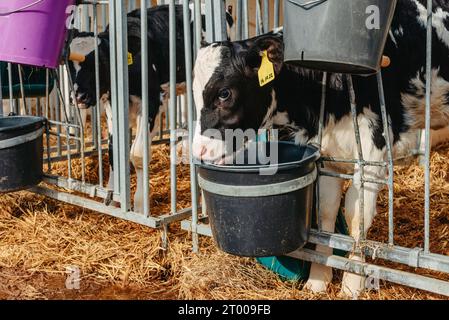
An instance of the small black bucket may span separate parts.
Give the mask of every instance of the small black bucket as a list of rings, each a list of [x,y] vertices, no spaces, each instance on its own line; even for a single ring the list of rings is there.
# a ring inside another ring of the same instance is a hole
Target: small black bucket
[[[284,7],[285,18],[284,25],[285,62],[297,64],[309,68],[332,72],[355,74],[370,74],[379,71],[384,48],[393,17],[397,0],[284,0]]]
[[[317,177],[316,161],[320,157],[318,149],[312,146],[300,146],[287,142],[269,142],[266,149],[278,150],[278,162],[267,166],[245,164],[229,166],[219,166],[207,164],[199,164],[199,183],[204,193],[206,203],[213,236],[219,248],[228,253],[240,256],[257,257],[276,256],[285,254],[303,247],[307,242],[310,229],[313,204],[314,185]],[[277,170],[275,174],[266,175],[275,166]],[[244,161],[249,161],[246,153]]]
[[[37,184],[42,180],[43,170],[43,128],[46,122],[44,118],[39,117],[19,116],[13,117],[0,117],[0,193],[12,192],[27,189]]]

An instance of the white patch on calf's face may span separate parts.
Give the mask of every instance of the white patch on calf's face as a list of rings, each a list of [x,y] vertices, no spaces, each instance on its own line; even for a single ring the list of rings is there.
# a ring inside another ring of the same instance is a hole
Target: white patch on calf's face
[[[75,52],[80,54],[86,56],[95,50],[95,38],[93,37],[79,37],[73,39],[70,45],[70,50],[71,52]],[[81,67],[79,62],[77,61],[72,61],[74,67],[76,72],[77,75]],[[101,42],[99,38],[98,43],[99,46]]]
[[[192,148],[192,153],[194,158],[204,161],[214,163],[219,163],[222,159],[225,154],[225,142],[219,138],[212,139],[208,136],[202,135],[200,131],[200,125],[197,123],[195,130]]]
[[[204,106],[203,95],[204,90],[209,81],[221,62],[222,48],[218,46],[211,45],[199,50],[194,69],[193,92],[198,117],[201,117],[201,111]],[[225,144],[202,135],[200,122],[197,122],[193,139],[192,152],[195,158],[212,161],[222,157],[216,154],[225,149],[221,147]]]

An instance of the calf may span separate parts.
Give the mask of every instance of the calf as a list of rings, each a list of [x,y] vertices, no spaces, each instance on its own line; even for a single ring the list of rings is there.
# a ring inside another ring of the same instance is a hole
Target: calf
[[[168,97],[169,67],[169,6],[163,5],[148,9],[148,79],[150,142],[158,131],[159,118],[164,110]],[[143,127],[143,120],[141,116],[141,98],[142,94],[141,77],[141,44],[140,9],[129,13],[127,18],[128,36],[128,49],[134,59],[129,68],[130,126],[136,127],[136,136],[132,144],[130,155],[137,177],[137,186],[134,198],[134,211],[141,212],[143,207],[143,172],[142,168],[143,150],[143,136],[148,133],[148,128]],[[75,53],[79,48],[86,59],[82,62],[74,62],[70,65],[77,103],[80,108],[87,108],[96,104],[95,97],[95,40],[92,33],[84,33],[78,35],[72,42],[71,48]],[[98,35],[99,41],[98,47],[100,66],[100,92],[108,120],[109,140],[109,158],[111,171],[108,187],[113,190],[112,169],[113,165],[112,144],[112,111],[109,97],[110,85],[109,32],[108,30]],[[185,92],[185,60],[183,26],[183,5],[175,5],[176,31],[176,65],[177,93]],[[232,17],[228,14],[227,22],[229,27],[233,25]],[[193,19],[191,25],[191,33],[193,30]],[[193,17],[192,7],[191,16]]]
[[[203,160],[219,163],[230,154],[220,139],[211,140],[206,130],[246,129],[279,128],[281,138],[303,144],[317,142],[323,73],[283,63],[283,33],[279,30],[246,41],[213,43],[200,49],[195,66],[194,96],[200,123],[196,128],[192,150],[194,156]],[[391,137],[395,150],[409,149],[408,138],[413,131],[424,127],[425,100],[426,24],[425,0],[399,0],[384,54],[391,58],[391,66],[383,70],[383,79],[388,116],[391,124]],[[350,109],[348,86],[343,74],[330,74],[327,86],[327,100],[322,145],[322,156],[357,160],[358,156]],[[432,128],[437,129],[447,126],[449,122],[449,6],[445,0],[435,0],[433,26],[432,93]],[[353,76],[363,154],[367,161],[386,161],[386,141],[384,140],[377,86],[376,75],[365,77]],[[322,210],[322,227],[324,231],[333,232],[342,194],[342,179],[321,176],[320,181],[320,206]],[[357,165],[327,164],[327,170],[354,174],[354,181],[345,195],[345,215],[351,236],[357,241],[359,236],[359,209],[360,169]],[[306,287],[316,292],[325,290],[332,277],[332,268],[313,264]],[[376,213],[376,201],[381,185],[365,183],[364,233],[368,230]],[[261,52],[267,49],[269,60],[274,64],[275,80],[262,87],[259,86],[258,71],[261,61]],[[364,285],[363,277],[345,272],[342,287],[342,293],[352,295],[358,294]],[[364,173],[367,178],[384,179],[387,174],[385,168],[375,167],[366,167]],[[317,246],[316,250],[330,255],[333,250],[324,246]],[[360,256],[351,253],[351,259],[361,260]]]

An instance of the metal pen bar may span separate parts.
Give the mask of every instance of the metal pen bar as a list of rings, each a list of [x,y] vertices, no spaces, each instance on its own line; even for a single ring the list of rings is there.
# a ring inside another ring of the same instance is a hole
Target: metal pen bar
[[[355,135],[355,139],[357,147],[358,159],[358,167],[360,174],[359,200],[359,233],[358,237],[359,242],[365,239],[364,228],[364,216],[365,218],[364,209],[364,165],[362,162],[364,158],[363,155],[361,138],[360,137],[360,131],[358,122],[358,118],[356,106],[356,100],[355,93],[353,85],[352,76],[347,74],[347,81],[350,98],[351,112],[353,123]],[[353,183],[357,183],[357,181],[353,181]]]
[[[221,0],[214,0],[214,6],[213,4],[214,12],[214,23],[215,41],[223,41],[227,40],[227,27],[226,18],[225,1]]]
[[[238,40],[242,40],[242,32],[243,28],[242,19],[243,15],[242,14],[242,1],[244,0],[236,0],[236,21],[235,36],[235,40],[240,41]]]
[[[380,71],[377,75],[378,88],[380,105],[383,125],[384,134],[384,138],[386,143],[387,156],[388,164],[388,180],[389,202],[388,218],[389,224],[389,244],[392,245],[394,244],[394,183],[394,166],[392,148],[392,141],[390,135],[390,127],[387,113],[386,109],[386,105],[383,86],[382,75]]]
[[[128,71],[128,64],[127,22],[127,18],[124,0],[118,0],[115,5],[116,13],[116,25],[117,61],[117,79],[120,79],[120,85],[117,85],[117,99],[118,115],[119,135],[113,138],[118,138],[120,147],[119,148],[120,152],[119,156],[120,160],[119,172],[120,176],[120,185],[121,207],[122,211],[126,212],[130,210],[130,176],[129,155],[130,151],[129,146],[129,94]]]
[[[49,100],[50,98],[49,104],[49,108],[50,112],[49,119],[51,120],[55,120],[55,110],[54,110],[56,102],[55,101],[55,95],[53,90],[55,89],[53,87],[51,91],[50,90],[50,95]]]
[[[58,125],[67,126],[73,128],[79,129],[80,127],[80,125],[76,124],[67,123],[54,120],[48,120],[50,124],[54,125]]]
[[[50,142],[49,125],[48,123],[45,124],[46,140],[46,144],[47,160],[47,173],[50,173],[51,171],[51,153],[50,149],[51,147]]]
[[[13,100],[14,94],[13,96],[13,91],[12,72],[12,64],[10,63],[7,64],[8,68],[8,74],[9,92],[9,96],[10,112],[12,112],[17,113],[14,106]]]
[[[23,78],[22,69],[21,65],[19,63],[18,68],[19,79],[21,95],[23,105],[23,109],[26,113],[26,100],[24,86]],[[47,71],[48,73],[48,70]]]
[[[322,146],[322,140],[324,124],[325,110],[326,103],[327,87],[327,72],[324,72],[322,82],[322,93],[321,98],[320,113],[318,131],[318,144],[321,152]],[[320,180],[318,177],[316,185],[316,198],[317,220],[318,228],[321,232],[322,228],[322,219],[321,215],[320,196]]]
[[[376,275],[379,279],[383,279],[387,281],[443,295],[449,296],[449,283],[445,281],[388,268],[374,265],[359,261],[351,260],[346,258],[333,255],[328,255],[307,249],[302,249],[289,254],[288,256],[298,259],[304,260],[324,265],[364,276],[369,276]]]
[[[110,49],[110,56],[111,64],[110,62],[111,74],[111,102],[112,114],[113,132],[112,134],[114,138],[112,143],[113,145],[113,171],[114,187],[120,191],[120,176],[119,171],[121,158],[118,156],[121,152],[118,138],[120,130],[119,125],[119,115],[118,100],[117,85],[118,81],[117,76],[117,48],[116,23],[116,1],[112,1],[109,5],[109,27]]]
[[[27,109],[26,111],[28,115],[32,115],[32,108],[31,104],[32,105],[31,101],[33,101],[29,98],[27,98]]]
[[[188,121],[188,128],[189,134],[188,136],[190,149],[193,142],[193,136],[194,132],[193,125],[193,110],[194,104],[192,86],[192,58],[191,54],[192,50],[191,45],[191,38],[189,26],[189,11],[188,4],[184,3],[183,7],[184,27],[185,60],[186,66],[186,89],[187,99]],[[191,152],[189,152],[190,178],[192,217],[192,235],[193,251],[197,253],[199,249],[198,240],[198,235],[196,231],[196,226],[198,222],[198,206],[197,181],[196,168],[193,162],[193,157]]]
[[[73,99],[75,106],[74,110],[76,119],[80,127],[75,129],[76,134],[79,139],[76,139],[77,146],[79,146],[78,152],[82,153],[81,154],[81,171],[82,181],[85,181],[86,170],[86,166],[84,154],[85,150],[85,141],[84,128],[80,111],[78,107],[77,101],[74,95],[74,87],[72,81],[72,77],[68,76],[69,87],[70,87],[73,94]],[[67,58],[65,63],[66,70],[68,75],[70,75],[70,70],[68,70],[69,63]]]
[[[215,13],[213,4],[213,0],[205,0],[205,4],[206,24],[206,40],[209,44],[215,41],[215,36],[214,25],[215,27],[214,20],[214,15]]]
[[[243,26],[243,39],[248,39],[249,37],[249,17],[248,2],[247,0],[243,0],[243,5],[242,9],[243,22],[242,20]]]
[[[202,36],[202,32],[203,26],[202,26],[201,5],[201,1],[199,0],[195,0],[194,3],[194,8],[195,36],[195,59],[201,46]]]
[[[142,69],[142,111],[143,125],[147,133],[149,127],[148,120],[149,101],[148,90],[148,49],[148,38],[147,33],[148,26],[147,19],[147,0],[140,0],[141,20],[141,37],[142,63],[141,61]],[[149,196],[150,192],[149,187],[149,143],[148,134],[143,134],[143,141],[144,148],[143,157],[143,193],[144,197],[143,202],[143,213],[146,218],[150,215],[150,209]]]
[[[374,260],[379,259],[387,260],[393,262],[416,268],[421,268],[441,272],[449,273],[449,256],[429,253],[427,254],[420,248],[416,248],[412,249],[395,245],[394,247],[381,242],[366,240],[363,247],[363,252]],[[349,252],[353,249],[356,244],[354,239],[350,236],[321,231],[320,232],[311,228],[309,238],[309,243],[313,244],[326,246],[331,248]],[[198,234],[205,236],[212,237],[212,233],[210,225],[206,224],[202,218],[198,224],[197,228]],[[184,220],[181,224],[181,229],[190,232],[192,226],[190,220]]]
[[[255,19],[256,23],[256,36],[257,36],[263,33],[263,29],[261,13],[261,6],[260,1],[262,0],[256,0],[256,15]]]
[[[58,87],[59,81],[58,79],[55,83],[54,87],[55,93],[55,120],[57,121],[61,121],[61,106],[62,106],[60,98],[58,94]],[[57,152],[58,156],[61,156],[61,149],[62,145],[61,144],[61,140],[59,136],[61,133],[61,126],[57,124],[57,131],[58,135],[57,140]],[[59,73],[61,72],[60,71],[62,67],[59,67]],[[58,72],[54,71],[55,75],[56,74]]]
[[[102,186],[104,185],[103,169],[103,157],[101,145],[102,136],[101,123],[100,96],[100,88],[99,61],[98,38],[98,26],[97,7],[96,0],[94,0],[93,13],[93,24],[95,44],[95,49],[94,53],[95,57],[95,79],[96,103],[95,110],[92,110],[92,115],[97,115],[94,117],[92,117],[92,129],[94,138],[93,140],[95,149],[98,149],[98,169],[99,185]]]
[[[87,6],[83,6],[82,8],[81,6],[82,18],[82,30],[88,32],[90,32],[90,26],[89,11],[89,7]]]
[[[347,159],[332,157],[322,157],[318,160],[324,162],[338,162],[342,163],[355,164],[359,163],[359,161],[359,160],[351,159]],[[387,162],[383,162],[371,161],[361,160],[363,161],[360,161],[365,166],[387,167],[388,163]]]
[[[431,118],[431,88],[432,84],[431,80],[432,76],[432,31],[433,5],[432,0],[427,0],[427,27],[426,50],[426,98],[425,121],[425,208],[424,215],[425,213],[424,224],[424,250],[427,254],[430,250],[430,177],[430,155],[431,147],[430,140]]]
[[[69,121],[66,107],[67,103],[64,99],[64,97],[59,86],[62,82],[57,75],[55,71],[54,74],[57,80],[56,82],[57,84],[57,93],[61,102],[62,102],[61,105],[63,109],[64,107],[64,113],[63,111],[65,121],[68,125]],[[70,139],[68,138],[66,139],[67,161],[68,179],[72,178],[71,148],[70,143]],[[70,131],[69,126],[65,125],[62,127],[66,130],[65,131],[67,137],[70,137]],[[63,78],[62,76],[61,79]]]
[[[269,0],[264,0],[263,5],[263,33],[267,33],[270,29],[269,9]]]
[[[130,12],[134,10],[136,5],[135,1],[133,0],[128,0],[128,12]]]
[[[37,186],[28,190],[35,193],[41,194],[56,200],[65,202],[74,205],[79,206],[91,210],[106,214],[110,216],[129,221],[143,225],[153,228],[158,228],[162,221],[158,218],[149,217],[145,217],[141,214],[128,211],[129,212],[123,212],[120,208],[116,208],[111,206],[107,206],[101,203],[94,200],[68,193],[60,192],[43,187]]]
[[[280,23],[279,24],[280,18],[280,5],[279,0],[274,0],[274,28],[278,28]]]
[[[42,116],[42,113],[41,102],[40,98],[36,98],[36,115],[38,116]]]
[[[177,157],[176,152],[176,101],[177,103],[176,94],[176,65],[177,67],[176,58],[176,25],[175,4],[175,0],[170,0],[169,5],[169,18],[170,22],[169,35],[169,46],[170,54],[169,52],[170,66],[170,96],[169,113],[170,135],[170,188],[171,210],[172,213],[176,213],[177,189],[177,174],[176,170],[177,168],[176,161]]]
[[[103,32],[106,28],[107,24],[107,13],[106,8],[103,4],[100,8],[101,16],[101,22],[102,30]],[[98,3],[99,3],[99,1],[95,1]]]
[[[109,190],[100,186],[87,183],[84,183],[81,181],[73,179],[69,180],[63,177],[48,174],[44,174],[43,181],[54,186],[72,191],[76,191],[82,193],[91,197],[98,197],[103,199],[107,198],[112,190]],[[120,201],[119,195],[113,195],[113,201]]]
[[[49,70],[50,69],[46,68],[46,84],[45,101],[45,116],[48,120],[49,115],[50,101],[50,94],[49,81],[50,83],[49,74]],[[25,100],[24,98],[24,102],[25,104]]]

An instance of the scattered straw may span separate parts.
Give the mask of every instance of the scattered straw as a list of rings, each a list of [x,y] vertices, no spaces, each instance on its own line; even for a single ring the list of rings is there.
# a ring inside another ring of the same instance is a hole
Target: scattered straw
[[[178,222],[169,227],[169,250],[165,251],[161,246],[161,231],[148,228],[69,205],[26,192],[0,195],[0,298],[8,299],[178,299],[338,299],[341,272],[336,270],[334,280],[325,294],[315,295],[302,289],[302,283],[284,282],[251,259],[234,257],[220,252],[216,249],[211,239],[201,237],[201,251],[199,255],[192,254],[190,235],[180,229]],[[398,167],[395,173],[395,240],[397,244],[410,247],[422,246],[423,240],[423,169],[414,164],[409,167]],[[431,245],[434,252],[449,255],[449,201],[447,196],[449,192],[449,146],[443,146],[432,154]],[[169,151],[167,146],[155,146],[153,150],[153,160],[151,164],[151,206],[153,214],[167,213],[169,209]],[[380,291],[364,293],[361,299],[436,299],[441,297],[421,291],[383,282]],[[378,215],[369,234],[369,238],[385,242],[388,234],[386,191],[382,191],[378,203]],[[190,206],[189,168],[181,164],[178,169],[179,191],[178,209]],[[81,290],[69,290],[65,288],[67,266],[77,266],[81,273]],[[90,182],[96,182],[98,164],[94,158],[87,158],[87,176]],[[53,173],[67,175],[66,163],[53,164]],[[422,270],[418,273],[449,279],[448,276]],[[73,160],[74,176],[79,177],[79,160]],[[377,263],[406,270],[411,269],[378,260]],[[107,155],[103,160],[107,178],[108,174]],[[133,174],[132,184],[135,188],[135,178]]]

